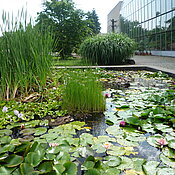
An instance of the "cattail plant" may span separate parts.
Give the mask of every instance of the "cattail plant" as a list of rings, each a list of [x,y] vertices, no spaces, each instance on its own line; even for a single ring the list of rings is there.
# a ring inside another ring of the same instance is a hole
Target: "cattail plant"
[[[105,99],[103,95],[102,94],[102,86],[98,80],[97,82],[97,79],[95,75],[91,72],[84,72],[82,71],[78,73],[76,72],[72,72],[71,75],[70,73],[66,79],[66,85],[63,96],[63,108],[74,112],[101,112],[105,110]]]
[[[50,71],[51,61],[51,57],[50,55],[52,48],[53,41],[50,33],[41,33],[38,28],[32,26],[31,22],[27,23],[27,13],[23,10],[19,13],[17,18],[11,17],[10,19],[9,14],[4,12],[2,18],[3,24],[0,26],[2,35],[0,38],[0,99],[11,99],[16,98],[17,94],[22,96],[23,95],[31,90],[36,86],[41,88],[45,85],[47,76]]]
[[[97,64],[100,65],[113,65],[124,64],[128,61],[126,60],[129,59],[133,53],[135,49],[135,42],[131,39],[125,35],[121,34],[111,33],[110,34],[98,35],[94,37],[86,39],[81,45],[79,50],[82,57],[87,60]]]

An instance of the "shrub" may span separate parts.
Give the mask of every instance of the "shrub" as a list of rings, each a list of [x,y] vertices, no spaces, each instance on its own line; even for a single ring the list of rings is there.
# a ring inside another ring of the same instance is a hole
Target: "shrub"
[[[105,100],[103,95],[102,94],[102,87],[99,81],[97,81],[97,79],[94,74],[88,71],[89,72],[85,72],[81,71],[80,73],[76,72],[73,72],[67,77],[66,82],[66,87],[63,96],[63,108],[74,112],[78,111],[79,112],[100,112],[105,110]]]
[[[45,85],[47,76],[49,72],[51,64],[51,58],[49,54],[51,52],[53,43],[52,40],[52,36],[48,33],[42,34],[37,28],[32,26],[31,23],[26,24],[27,17],[23,11],[17,20],[15,21],[9,19],[8,15],[3,14],[3,23],[1,27],[2,33],[0,40],[0,99],[6,99],[15,98],[16,94],[23,95],[37,85],[37,86],[42,87]]]
[[[99,65],[110,65],[125,64],[127,61],[132,55],[135,49],[135,42],[131,39],[125,35],[121,34],[111,33],[110,34],[100,35],[94,36],[96,37],[86,39],[81,45],[80,48],[80,55],[84,58],[90,61]]]

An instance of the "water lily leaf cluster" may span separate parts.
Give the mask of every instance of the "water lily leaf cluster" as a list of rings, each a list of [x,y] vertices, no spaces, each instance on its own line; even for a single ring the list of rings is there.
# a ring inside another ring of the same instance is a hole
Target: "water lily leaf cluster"
[[[106,106],[105,119],[107,124],[111,124],[105,129],[104,135],[93,136],[91,127],[87,126],[85,122],[75,121],[65,124],[53,127],[49,126],[49,122],[45,117],[48,115],[53,117],[60,116],[64,116],[68,111],[61,110],[61,91],[55,82],[52,82],[55,88],[49,89],[43,95],[44,102],[16,102],[12,101],[0,103],[0,113],[1,117],[0,134],[0,174],[10,174],[15,175],[26,174],[30,171],[33,174],[73,175],[79,174],[92,175],[118,175],[122,174],[157,175],[170,175],[175,174],[175,134],[174,130],[175,124],[175,106],[174,99],[175,91],[168,88],[168,82],[173,80],[161,75],[157,77],[151,73],[139,72],[117,72],[111,71],[97,70],[93,72],[103,79],[120,79],[129,77],[130,88],[118,89],[108,89],[104,92],[109,94],[105,96],[106,102]],[[64,84],[62,74],[59,79],[59,83]],[[159,83],[159,87],[153,83],[153,78]],[[161,89],[164,85],[167,88]],[[19,114],[23,114],[21,119]],[[139,81],[132,82],[135,79]],[[145,86],[141,85],[145,82]]]

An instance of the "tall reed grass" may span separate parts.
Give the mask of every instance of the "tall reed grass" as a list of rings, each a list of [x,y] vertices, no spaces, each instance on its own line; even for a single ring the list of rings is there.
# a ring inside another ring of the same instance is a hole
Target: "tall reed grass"
[[[10,19],[10,15],[4,12],[2,18],[3,24],[0,26],[2,35],[0,38],[0,99],[13,99],[18,95],[22,95],[33,89],[34,87],[38,86],[41,88],[45,85],[47,76],[50,71],[51,64],[51,57],[49,53],[51,53],[53,42],[52,36],[49,32],[42,34],[37,27],[33,27],[31,22],[27,23],[27,13],[22,10],[15,19],[13,15]]]
[[[91,72],[86,72],[80,71],[82,72],[73,72],[70,74],[68,76],[66,80],[66,87],[63,96],[63,108],[74,112],[101,112],[105,110],[105,100],[103,95],[102,94],[102,86],[98,80],[97,82],[97,77]]]
[[[110,34],[98,35],[94,37],[86,39],[81,45],[79,50],[82,57],[93,63],[95,63],[99,65],[112,65],[125,64],[130,57],[133,53],[135,49],[135,42],[131,39],[125,35],[121,34],[111,33]]]

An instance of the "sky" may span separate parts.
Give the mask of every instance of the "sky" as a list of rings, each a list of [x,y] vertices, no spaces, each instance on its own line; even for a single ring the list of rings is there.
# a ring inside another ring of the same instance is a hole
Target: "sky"
[[[73,1],[75,4],[76,8],[81,9],[85,12],[89,11],[95,10],[99,18],[99,22],[101,23],[101,31],[102,33],[106,33],[107,31],[107,14],[116,6],[119,1],[120,0],[106,0],[108,1],[100,0],[73,0]],[[36,19],[37,13],[38,12],[42,11],[42,4],[43,0],[0,0],[0,23],[2,23],[1,16],[3,10],[7,12],[13,12],[14,16],[16,16],[19,10],[23,7],[28,10],[27,11],[28,15],[32,17],[33,20]]]

